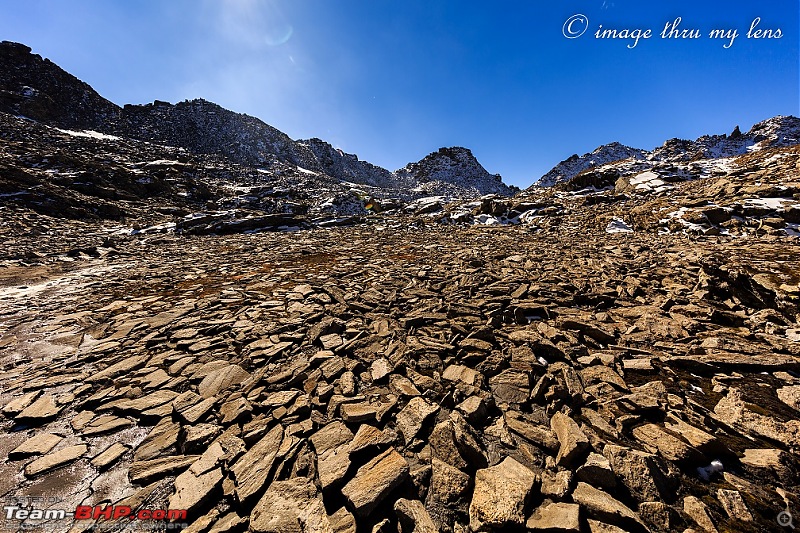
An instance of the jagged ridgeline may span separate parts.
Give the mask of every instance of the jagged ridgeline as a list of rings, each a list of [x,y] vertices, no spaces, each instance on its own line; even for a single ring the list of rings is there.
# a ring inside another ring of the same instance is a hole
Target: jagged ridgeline
[[[7,502],[0,530],[79,532],[137,527],[136,521],[101,519],[106,508],[183,512],[187,533],[556,533],[774,532],[800,513],[800,148],[795,117],[775,117],[741,133],[668,143],[650,152],[614,144],[560,164],[541,185],[514,194],[465,148],[444,148],[395,172],[377,168],[318,139],[295,141],[261,121],[200,100],[119,107],[21,44],[0,44],[0,449],[0,496]],[[75,517],[38,524],[27,507],[53,503],[52,509],[79,510]],[[144,523],[166,532],[177,523]]]
[[[427,196],[441,196],[448,199],[477,197],[487,194],[512,195],[517,189],[505,185],[499,177],[486,171],[468,150],[459,148],[444,149],[394,173],[346,153],[319,139],[293,140],[284,133],[256,118],[225,109],[211,102],[199,99],[174,104],[158,101],[151,104],[118,106],[102,97],[88,85],[66,72],[50,61],[32,53],[28,46],[4,41],[0,46],[0,111],[19,117],[29,118],[42,124],[77,132],[89,130],[131,141],[143,141],[186,150],[193,159],[195,173],[227,165],[235,185],[243,186],[272,184],[292,195],[291,202],[302,205],[305,211],[329,211],[336,214],[364,213],[363,202],[353,202],[355,188],[365,198],[378,197],[377,205],[392,205],[394,200],[407,201]],[[269,204],[263,197],[258,202]],[[220,178],[221,172],[211,171]]]

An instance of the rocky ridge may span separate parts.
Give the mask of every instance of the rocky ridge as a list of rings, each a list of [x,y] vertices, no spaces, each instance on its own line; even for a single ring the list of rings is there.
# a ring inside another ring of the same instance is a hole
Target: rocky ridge
[[[279,157],[260,168],[205,152],[112,134],[51,125],[0,112],[0,487],[0,496],[25,508],[112,504],[139,509],[186,509],[186,519],[151,524],[156,530],[357,533],[781,531],[780,512],[800,513],[800,277],[797,271],[800,225],[800,146],[789,142],[723,159],[629,160],[589,169],[558,186],[454,202],[441,198],[393,197],[382,186],[358,185]],[[2,530],[85,532],[131,520],[4,520]],[[471,154],[452,148],[409,168],[415,179],[443,179]],[[330,155],[324,142],[303,141],[319,161]],[[766,121],[765,140],[769,140],[791,118]],[[379,197],[382,209],[364,209]]]
[[[516,190],[505,185],[499,177],[490,175],[466,149],[457,149],[470,154],[470,158],[460,158],[457,172],[440,173],[435,177],[414,175],[404,169],[395,173],[358,159],[355,155],[346,153],[319,139],[295,141],[282,132],[258,119],[225,109],[213,103],[199,99],[172,104],[160,101],[143,105],[128,104],[121,108],[103,98],[90,87],[48,60],[31,53],[30,47],[5,41],[0,46],[0,112],[30,118],[49,125],[79,131],[89,130],[120,137],[182,148],[199,155],[222,157],[232,164],[270,170],[276,165],[289,165],[330,177],[343,183],[350,183],[394,191],[407,191],[406,196],[440,195],[452,199],[492,193],[511,195]]]
[[[582,174],[598,172],[602,169],[618,169],[624,176],[628,167],[641,171],[659,167],[680,166],[692,163],[718,168],[723,166],[733,158],[762,150],[791,146],[800,143],[800,119],[789,116],[779,116],[755,124],[749,132],[742,134],[737,126],[730,135],[705,135],[694,141],[679,139],[672,139],[651,151],[632,148],[616,143],[601,146],[593,152],[582,156],[574,155],[560,163],[535,183],[532,187],[546,187],[568,182]]]

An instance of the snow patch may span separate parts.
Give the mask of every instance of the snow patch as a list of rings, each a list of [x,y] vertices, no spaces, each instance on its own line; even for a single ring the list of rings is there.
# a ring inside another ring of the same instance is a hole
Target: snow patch
[[[116,141],[122,139],[117,136],[109,135],[98,132],[91,130],[75,131],[56,128],[58,132],[64,133],[71,136],[77,137],[92,138],[102,140]]]
[[[614,218],[608,225],[605,231],[610,234],[623,233],[633,233],[633,229],[628,226],[622,219]]]

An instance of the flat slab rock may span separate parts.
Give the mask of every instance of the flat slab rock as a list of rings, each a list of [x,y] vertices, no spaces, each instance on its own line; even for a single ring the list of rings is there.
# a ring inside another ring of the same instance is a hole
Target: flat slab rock
[[[369,515],[375,507],[408,477],[409,471],[409,466],[407,462],[394,448],[390,448],[361,467],[353,478],[342,488],[342,493],[347,499],[352,509],[357,515],[364,516]]]
[[[475,488],[469,509],[470,525],[476,531],[491,531],[491,527],[522,526],[526,521],[526,507],[537,476],[529,469],[509,456],[496,466],[476,471],[475,477]]]

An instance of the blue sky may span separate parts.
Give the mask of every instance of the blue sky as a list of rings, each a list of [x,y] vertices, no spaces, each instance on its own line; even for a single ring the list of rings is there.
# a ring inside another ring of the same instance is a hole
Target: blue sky
[[[0,19],[0,39],[23,42],[94,87],[100,94],[118,104],[203,97],[231,109],[258,117],[295,138],[320,137],[361,158],[393,170],[444,146],[468,146],[490,172],[502,174],[506,182],[526,187],[563,159],[614,140],[649,150],[671,137],[694,138],[706,133],[729,133],[736,124],[746,130],[754,123],[778,114],[800,115],[799,20],[798,0],[744,1],[690,1],[594,0],[590,1],[350,0],[35,0],[5,1]],[[601,23],[605,29],[653,29],[653,36],[630,49],[631,40],[596,39],[594,34]],[[677,17],[682,17],[681,29],[700,29],[702,40],[664,40],[658,34]],[[563,33],[565,20],[578,13],[588,17],[588,31],[577,39],[567,39]],[[763,19],[758,29],[781,29],[782,39],[748,39],[745,34],[756,17]],[[729,49],[722,48],[729,41],[708,39],[710,29],[737,29],[740,35]]]

